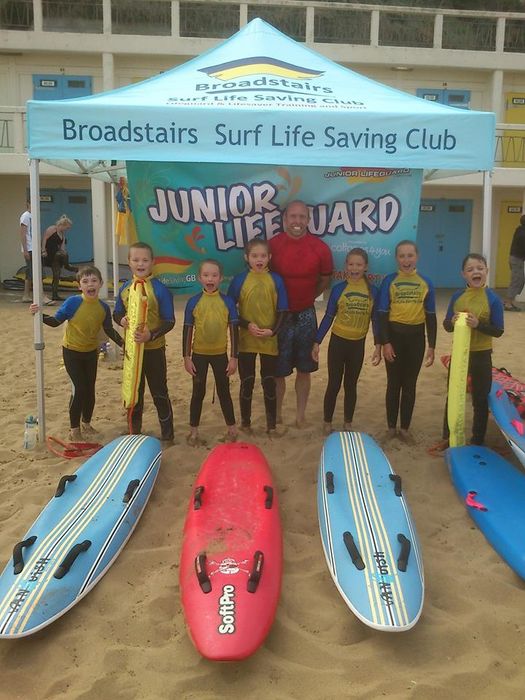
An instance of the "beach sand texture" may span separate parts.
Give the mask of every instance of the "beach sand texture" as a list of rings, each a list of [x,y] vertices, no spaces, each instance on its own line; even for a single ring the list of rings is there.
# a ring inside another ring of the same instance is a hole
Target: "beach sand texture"
[[[525,695],[525,585],[493,550],[473,524],[451,485],[444,459],[430,456],[426,450],[440,438],[447,373],[439,361],[421,371],[412,430],[418,444],[411,448],[395,438],[384,448],[396,473],[400,474],[422,545],[427,590],[422,617],[413,630],[403,633],[381,633],[364,626],[349,610],[335,588],[326,566],[317,525],[316,478],[322,443],[322,402],[326,381],[326,339],[321,348],[321,369],[313,376],[307,429],[294,428],[295,397],[290,379],[285,400],[287,435],[271,441],[266,435],[260,385],[256,385],[253,415],[254,439],[266,455],[278,485],[284,536],[284,578],[277,616],[266,642],[253,657],[241,663],[215,664],[199,657],[186,632],[179,596],[178,569],[183,525],[194,477],[210,448],[225,430],[217,399],[212,405],[212,385],[209,381],[201,429],[209,446],[192,448],[185,444],[192,379],[184,372],[181,355],[182,301],[176,301],[178,325],[168,336],[168,371],[178,444],[164,450],[158,482],[134,534],[108,573],[80,603],[53,624],[29,638],[0,641],[1,699],[180,699],[250,698],[335,700],[339,698],[520,699]],[[59,477],[80,465],[81,460],[62,460],[41,447],[32,452],[22,450],[24,415],[36,412],[33,325],[27,306],[16,302],[19,294],[1,293],[0,306],[5,334],[0,370],[0,560],[3,568],[16,544],[51,497]],[[48,434],[67,438],[69,381],[61,362],[61,329],[45,328],[45,391]],[[375,369],[371,364],[372,341],[369,335],[353,427],[380,438],[385,430],[385,372],[383,363]],[[120,369],[108,361],[100,361],[94,426],[101,431],[101,442],[110,441],[127,429],[120,399]],[[506,366],[516,377],[525,378],[525,313],[506,315],[506,334],[495,341],[494,366]],[[437,357],[450,351],[451,337],[440,328],[449,294],[440,295]],[[486,442],[517,464],[491,418]],[[158,435],[158,424],[150,396],[147,392],[143,431]],[[333,427],[342,426],[342,393]],[[231,388],[237,405],[238,377]]]

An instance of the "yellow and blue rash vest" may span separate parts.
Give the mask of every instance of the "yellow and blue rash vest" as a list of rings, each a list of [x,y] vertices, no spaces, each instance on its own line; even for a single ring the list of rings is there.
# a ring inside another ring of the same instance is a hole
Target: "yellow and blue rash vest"
[[[492,337],[498,337],[503,333],[504,325],[504,316],[503,305],[500,298],[496,295],[492,289],[486,287],[480,288],[467,288],[456,292],[451,296],[444,323],[445,328],[449,330],[447,323],[450,323],[453,315],[459,312],[471,312],[479,319],[479,327],[471,329],[470,352],[486,350],[492,350]]]
[[[193,326],[192,347],[194,353],[206,355],[217,355],[226,353],[229,325],[238,323],[237,311],[233,299],[217,290],[211,294],[203,291],[189,299],[186,305],[184,317],[184,324],[185,330]],[[190,355],[190,348],[184,348],[184,356]],[[192,338],[185,333],[185,337]],[[231,354],[235,356],[236,352]]]
[[[425,312],[435,313],[435,294],[433,285],[430,280],[414,271],[407,274],[399,271],[389,275],[384,279],[380,289],[378,304],[378,313],[389,313],[389,322],[408,325],[416,325],[425,323]]]
[[[57,311],[54,317],[47,317],[49,321],[53,319],[58,324],[68,321],[64,333],[62,344],[65,348],[79,352],[90,352],[97,349],[99,345],[99,333],[102,327],[109,337],[114,337],[115,333],[112,325],[109,305],[97,298],[87,298],[82,294],[67,298]],[[55,325],[55,323],[49,323],[46,325]],[[43,321],[46,322],[46,316]]]
[[[255,323],[261,329],[274,329],[278,314],[288,310],[288,303],[286,291],[282,277],[275,272],[267,271],[259,273],[249,270],[234,276],[228,290],[228,294],[238,306],[241,322]],[[239,333],[239,348],[240,352],[261,353],[274,356],[278,355],[277,335],[260,338],[251,335],[247,328],[241,325]]]
[[[356,282],[344,281],[335,285],[331,291],[324,317],[321,322],[316,337],[316,342],[321,343],[333,322],[332,333],[337,336],[347,340],[359,340],[365,338],[372,318],[374,337],[375,343],[378,336],[377,320],[375,309],[375,302],[379,291],[373,286],[368,287],[364,278]]]
[[[173,297],[170,291],[159,279],[150,276],[145,279],[145,292],[148,298],[148,308],[146,322],[147,326],[153,334],[153,338],[144,344],[144,350],[157,349],[165,346],[165,332],[172,329],[175,319],[173,301]],[[129,290],[133,280],[128,280],[120,289],[116,302],[114,312],[114,318],[119,319],[125,316],[128,304]],[[164,327],[161,335],[156,336],[155,331]]]

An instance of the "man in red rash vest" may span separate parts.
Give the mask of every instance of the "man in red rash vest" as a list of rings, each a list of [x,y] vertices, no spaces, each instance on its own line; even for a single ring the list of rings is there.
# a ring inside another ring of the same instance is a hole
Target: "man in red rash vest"
[[[330,248],[316,236],[308,232],[309,212],[307,205],[301,201],[292,201],[286,208],[283,215],[283,223],[284,231],[270,240],[271,269],[281,275],[284,280],[289,302],[289,314],[278,333],[279,355],[276,372],[277,416],[278,422],[282,422],[282,407],[285,391],[285,377],[291,375],[295,367],[297,373],[295,385],[297,410],[296,419],[296,427],[303,427],[305,423],[305,412],[310,390],[311,380],[310,374],[318,369],[318,364],[313,361],[311,354],[313,344],[316,336],[317,324],[314,302],[316,297],[328,287],[333,269],[333,262]]]

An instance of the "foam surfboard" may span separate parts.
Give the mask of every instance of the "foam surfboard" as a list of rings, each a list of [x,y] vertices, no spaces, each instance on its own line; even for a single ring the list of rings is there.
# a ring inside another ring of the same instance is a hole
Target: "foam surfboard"
[[[452,350],[448,383],[447,412],[447,419],[450,433],[449,443],[451,447],[465,445],[465,402],[467,387],[467,383],[471,330],[467,323],[467,312],[460,312],[454,325]]]
[[[125,334],[122,388],[122,396],[123,404],[126,409],[131,409],[136,405],[138,398],[138,391],[142,370],[144,343],[137,343],[133,338],[135,331],[141,327],[146,321],[148,308],[148,300],[145,290],[145,281],[141,279],[134,279],[129,288],[127,315],[129,325],[126,329]]]
[[[43,628],[61,616],[89,592],[109,568],[129,538],[146,504],[154,484],[160,464],[161,451],[158,439],[141,435],[131,435],[118,438],[93,455],[73,474],[64,475],[60,480],[54,496],[22,539],[13,546],[13,556],[0,576],[0,638],[14,638],[27,636]]]
[[[186,624],[193,643],[202,656],[212,660],[229,661],[244,659],[254,653],[262,644],[270,629],[276,612],[280,591],[282,571],[282,535],[276,490],[267,461],[257,446],[245,443],[232,443],[216,446],[204,462],[196,479],[185,522],[180,567],[180,589]]]
[[[446,458],[452,481],[461,499],[465,504],[469,514],[488,541],[496,551],[519,576],[525,579],[525,543],[523,537],[525,530],[525,475],[502,457],[489,449],[481,446],[465,446],[446,450]]]
[[[508,395],[502,384],[493,379],[490,393],[489,394],[489,407],[493,417],[499,428],[513,451],[525,468],[525,422],[519,412],[518,408]]]
[[[393,471],[384,453],[369,435],[357,432],[332,433],[324,443],[320,461],[317,493],[319,522],[322,542],[328,568],[336,586],[348,606],[361,621],[375,629],[385,631],[404,631],[414,626],[421,615],[424,597],[424,579],[422,558],[415,527],[402,491],[401,479]]]

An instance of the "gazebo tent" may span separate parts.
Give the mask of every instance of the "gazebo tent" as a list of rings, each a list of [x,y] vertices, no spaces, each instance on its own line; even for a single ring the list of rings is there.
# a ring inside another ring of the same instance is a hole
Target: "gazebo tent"
[[[463,110],[435,104],[381,84],[345,68],[294,41],[258,18],[221,45],[171,70],[135,85],[72,100],[28,102],[28,147],[30,159],[33,232],[39,232],[38,160],[44,160],[72,172],[115,181],[126,160],[145,161],[284,164],[288,165],[462,171],[489,171],[493,164],[495,121],[494,113]],[[37,392],[41,439],[45,433],[43,394],[43,338],[40,314],[34,316],[37,357]],[[39,256],[33,258],[36,299],[40,296],[41,266]],[[484,212],[484,250],[490,250],[489,212]]]

